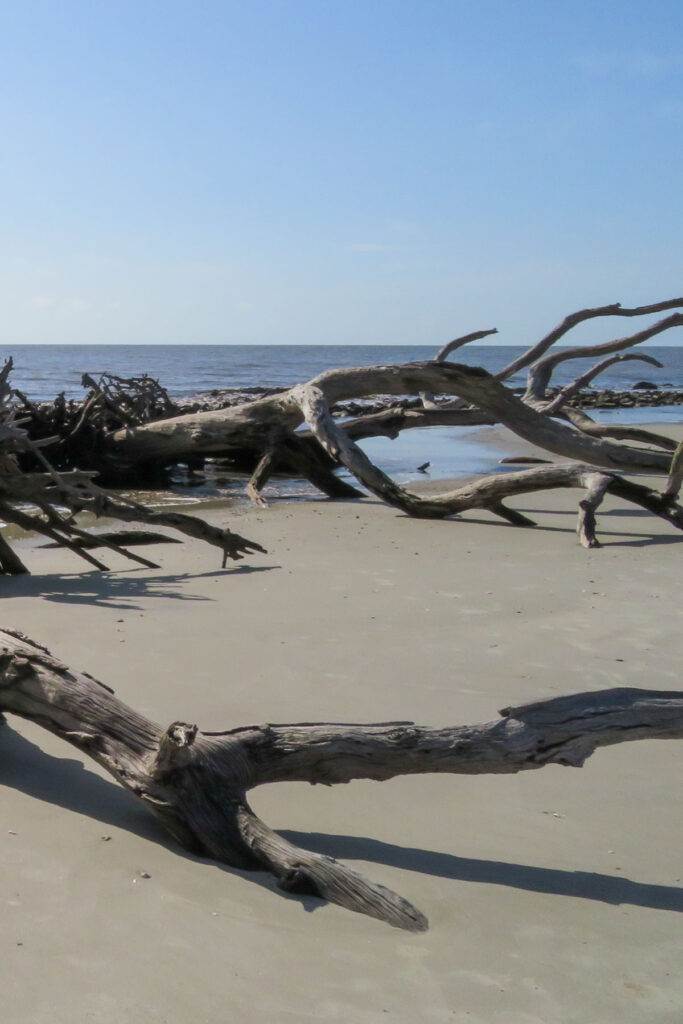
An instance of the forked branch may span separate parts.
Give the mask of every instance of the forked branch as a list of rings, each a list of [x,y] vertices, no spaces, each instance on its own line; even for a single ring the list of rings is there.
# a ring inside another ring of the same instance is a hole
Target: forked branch
[[[643,353],[626,353],[608,357],[595,364],[569,384],[562,388],[556,396],[543,405],[542,411],[547,415],[554,415],[583,388],[588,386],[594,379],[612,365],[628,361],[641,361],[661,369],[663,364],[654,357]],[[527,393],[527,397],[540,397],[533,394]]]
[[[619,303],[580,310],[569,315],[538,342],[496,374],[497,379],[503,381],[540,359],[546,351],[577,325],[592,319],[614,316],[635,317],[683,307],[683,296],[655,303],[626,309]]]
[[[683,738],[683,692],[613,689],[562,697],[504,709],[500,718],[483,724],[428,729],[409,722],[362,724],[331,723],[249,726],[222,733],[202,733],[197,726],[175,721],[166,731],[117,699],[111,690],[88,675],[72,671],[38,644],[10,630],[0,630],[0,711],[18,715],[56,734],[93,759],[146,805],[183,847],[241,869],[268,869],[286,891],[312,894],[406,930],[422,931],[428,926],[424,915],[400,896],[330,858],[298,848],[268,827],[254,814],[247,801],[247,790],[265,783],[301,781],[329,785],[360,779],[386,780],[400,775],[429,773],[498,774],[533,770],[552,764],[579,767],[596,749],[630,740]]]
[[[343,464],[372,493],[411,516],[429,518],[445,518],[473,509],[484,509],[516,525],[533,525],[532,521],[504,504],[505,499],[515,495],[554,488],[581,487],[588,491],[579,507],[578,537],[584,547],[598,547],[595,531],[595,512],[605,493],[613,493],[665,519],[679,529],[683,529],[683,512],[671,494],[661,495],[650,489],[626,480],[616,474],[600,472],[591,464],[577,463],[542,466],[520,472],[487,476],[440,494],[419,495],[400,486],[374,464],[346,431],[336,423],[330,412],[323,387],[310,384],[299,388],[298,396],[306,421],[314,435],[329,454]],[[487,375],[486,387],[495,398],[499,388],[509,409],[502,411],[501,418],[507,416],[521,434],[520,420],[537,417],[545,433],[557,426],[562,431],[568,430],[524,405]],[[665,454],[646,452],[643,457],[653,456],[668,467],[670,459]],[[448,367],[459,374],[466,368]],[[576,435],[581,444],[590,440]]]
[[[553,372],[559,364],[568,360],[588,358],[597,355],[607,355],[633,347],[663,332],[676,327],[683,326],[683,314],[676,313],[634,334],[600,344],[570,348],[561,348],[539,360],[530,367],[527,388],[527,394],[536,398],[543,397]]]

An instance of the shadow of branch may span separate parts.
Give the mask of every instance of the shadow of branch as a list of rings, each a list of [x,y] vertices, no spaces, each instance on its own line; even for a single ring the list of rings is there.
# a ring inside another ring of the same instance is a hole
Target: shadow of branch
[[[468,857],[393,844],[370,838],[279,830],[285,838],[310,850],[344,860],[362,860],[459,881],[499,885],[532,892],[587,899],[614,905],[628,905],[683,912],[683,888],[641,882],[594,872],[571,871]],[[245,872],[187,852],[174,842],[136,798],[117,784],[90,771],[79,760],[52,756],[6,725],[0,728],[0,785],[17,791],[159,844],[180,856],[195,862],[214,864],[218,868],[238,875],[296,901],[309,913],[325,903],[315,897],[282,893],[269,875],[259,872]]]
[[[683,888],[641,882],[595,872],[572,871],[466,857],[387,843],[373,838],[280,830],[284,837],[313,851],[348,860],[358,859],[455,880],[504,886],[539,893],[582,898],[615,905],[628,905],[683,912]]]
[[[95,571],[0,577],[0,590],[5,597],[37,597],[53,602],[125,609],[140,609],[140,605],[132,602],[138,599],[148,597],[160,597],[184,601],[213,601],[211,597],[185,591],[182,586],[189,581],[210,578],[243,576],[254,573],[270,571],[281,567],[277,565],[258,566],[240,565],[233,568],[212,570],[196,573],[164,573],[153,575],[144,570],[136,569],[102,572]]]

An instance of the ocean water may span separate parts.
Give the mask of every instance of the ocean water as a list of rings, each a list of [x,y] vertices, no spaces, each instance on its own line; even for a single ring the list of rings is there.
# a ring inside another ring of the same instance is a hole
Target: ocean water
[[[171,394],[180,396],[213,389],[254,385],[287,386],[306,380],[329,368],[359,365],[388,364],[433,358],[435,348],[423,346],[135,346],[32,345],[4,347],[1,354],[14,360],[12,383],[33,399],[51,399],[60,391],[73,398],[82,397],[81,374],[109,371],[125,377],[145,373],[158,378]],[[418,465],[430,461],[429,475],[433,480],[497,471],[502,453],[483,441],[478,428],[450,428],[437,427],[404,432],[398,439],[373,438],[361,444],[376,463],[402,483],[416,478]],[[664,364],[663,370],[637,361],[617,364],[600,378],[599,386],[627,389],[642,378],[666,386],[683,388],[683,348],[655,346],[643,349]],[[243,494],[245,478],[223,474],[212,476],[204,486],[188,489],[180,479],[173,489],[174,499],[186,503],[210,500],[232,500]],[[520,346],[472,345],[455,354],[459,361],[495,372],[524,350]],[[603,421],[672,423],[683,421],[683,406],[606,410],[598,414]],[[308,483],[276,480],[275,488],[288,497],[312,495]],[[559,369],[553,380],[565,384],[594,361],[577,360]],[[521,386],[525,379],[522,373],[510,383]],[[159,495],[154,500],[168,501],[168,495]]]
[[[388,364],[433,358],[435,347],[419,346],[171,345],[24,345],[3,347],[0,356],[14,359],[13,384],[34,399],[50,399],[63,390],[68,397],[82,396],[81,374],[108,371],[125,377],[145,373],[159,379],[171,394],[180,396],[213,389],[254,385],[287,386],[304,381],[326,369],[359,365]],[[683,347],[654,347],[640,349],[664,362],[663,370],[638,361],[616,364],[600,377],[599,386],[625,388],[642,379],[683,389]],[[524,350],[520,347],[483,344],[467,346],[454,354],[455,360],[496,372]],[[590,366],[595,360],[577,360],[559,367],[554,379],[558,383],[565,383]],[[524,384],[524,373],[511,380],[512,385]]]

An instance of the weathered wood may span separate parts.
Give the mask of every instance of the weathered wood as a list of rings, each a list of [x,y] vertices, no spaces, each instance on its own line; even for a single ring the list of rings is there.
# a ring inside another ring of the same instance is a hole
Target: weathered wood
[[[91,547],[104,547],[146,568],[158,568],[157,564],[128,550],[109,534],[100,534],[95,545],[90,542],[89,534],[76,523],[75,515],[86,511],[97,517],[107,516],[125,521],[166,526],[221,548],[224,567],[228,558],[240,559],[247,553],[264,550],[261,546],[225,529],[220,529],[192,516],[163,510],[151,510],[140,504],[124,498],[112,496],[93,482],[94,473],[81,471],[57,472],[42,452],[41,445],[30,438],[17,417],[16,398],[9,384],[12,362],[10,358],[0,372],[0,516],[28,531],[44,535],[60,546],[65,547],[100,571],[108,569],[104,563],[88,552]],[[16,575],[29,571],[5,538],[0,541],[0,572]],[[157,382],[142,377],[143,385],[133,398],[127,397],[128,404],[142,402],[147,410],[151,401],[160,401]],[[28,451],[45,472],[33,473],[21,472],[17,454]],[[38,510],[37,515],[25,510],[27,504]]]
[[[532,525],[531,521],[502,503],[505,498],[518,494],[560,487],[583,487],[589,492],[580,505],[578,533],[583,546],[598,547],[595,537],[595,510],[599,503],[598,496],[611,491],[664,518],[678,528],[683,529],[683,512],[669,495],[666,499],[647,488],[629,482],[612,474],[598,473],[593,465],[585,464],[555,464],[509,474],[495,474],[466,484],[456,490],[434,495],[418,495],[398,485],[374,464],[332,417],[322,388],[309,383],[299,389],[298,397],[309,427],[329,454],[340,461],[373,493],[388,503],[415,517],[444,518],[475,508],[486,509],[516,525]],[[668,465],[671,460],[663,453],[655,453],[658,459]],[[525,415],[537,415],[533,410],[522,407]]]
[[[605,355],[623,350],[642,343],[659,334],[672,328],[683,326],[683,314],[675,313],[640,331],[628,336],[600,344],[577,347],[562,347],[532,364],[529,371],[528,392],[536,396],[543,394],[553,372],[563,362],[575,359],[584,359],[594,355]],[[683,305],[680,300],[675,300],[679,305]]]
[[[674,452],[677,446],[676,441],[668,437],[643,428],[596,422],[582,410],[565,407],[560,414],[584,433],[597,437],[609,437],[620,440],[629,440],[662,448],[667,451]]]
[[[271,446],[265,451],[254,470],[248,482],[246,489],[247,495],[253,503],[259,507],[266,507],[267,503],[262,494],[262,490],[273,472],[276,464],[275,448]]]
[[[683,313],[676,312],[628,337],[582,348],[548,349],[577,324],[598,317],[616,316],[631,317],[683,307],[683,299],[678,298],[625,310],[619,304],[575,312],[496,376],[476,368],[444,362],[455,349],[496,332],[492,330],[475,331],[443,346],[432,361],[392,366],[359,367],[327,371],[305,384],[226,408],[156,419],[156,411],[173,412],[173,404],[158,383],[146,377],[128,381],[107,375],[86,380],[98,409],[111,417],[118,408],[123,428],[98,434],[98,464],[114,474],[157,473],[180,461],[192,466],[207,457],[230,457],[253,472],[246,491],[253,501],[263,505],[262,488],[272,473],[283,471],[303,476],[330,497],[359,497],[360,492],[334,473],[341,464],[347,467],[367,489],[412,515],[451,515],[470,507],[486,507],[511,523],[528,525],[527,519],[505,505],[508,483],[486,483],[477,498],[487,491],[490,503],[465,506],[456,492],[426,498],[411,494],[376,468],[354,442],[377,435],[393,437],[405,429],[438,425],[502,424],[516,435],[554,455],[582,463],[584,477],[590,467],[608,472],[670,474],[670,453],[676,445],[670,439],[640,428],[602,425],[566,406],[579,390],[616,361],[635,358],[661,366],[649,354],[619,353],[671,328],[683,325]],[[339,423],[332,414],[341,402],[380,395],[422,395],[423,409],[390,409]],[[607,354],[606,358],[550,398],[546,394],[554,367],[569,359],[584,358],[590,354]],[[534,476],[531,490],[549,486],[583,486],[582,479],[563,466],[559,475],[544,482]],[[529,366],[529,382],[525,396],[519,397],[501,383],[512,371]],[[580,518],[590,526],[594,519],[593,499],[589,497]],[[34,443],[31,456],[48,471],[52,469]],[[652,445],[646,449],[613,442],[610,438]],[[677,511],[669,506],[664,511],[677,526]],[[649,505],[663,515],[661,504],[654,501]],[[434,395],[450,396],[444,402],[434,402]],[[52,528],[62,529],[50,514]],[[583,524],[578,535],[588,538]],[[308,434],[299,429],[305,422]]]
[[[196,726],[176,721],[165,730],[118,700],[111,690],[88,675],[71,670],[41,646],[18,633],[0,629],[0,710],[31,721],[59,736],[95,761],[144,803],[183,847],[241,869],[269,869],[287,891],[311,893],[407,930],[420,931],[428,927],[424,915],[403,898],[328,857],[298,848],[262,823],[249,806],[246,792],[261,784],[298,781],[330,785],[360,779],[386,780],[400,775],[429,773],[478,774],[517,773],[553,764],[579,767],[598,748],[632,740],[683,738],[683,693],[620,688],[551,699],[503,710],[499,719],[478,725],[429,728],[402,721],[370,724],[320,723],[248,726],[221,733],[201,733]]]
[[[475,341],[481,340],[487,337],[498,333],[497,328],[476,331],[455,339],[447,343],[439,349],[434,358],[436,362],[444,362],[452,352],[462,347]]]
[[[216,547],[222,552],[222,563],[224,567],[228,558],[239,561],[247,554],[256,552],[265,553],[265,549],[257,542],[248,540],[226,528],[216,527],[194,516],[160,509],[150,509],[138,503],[110,495],[79,475],[57,474],[53,477],[47,474],[0,474],[0,515],[23,529],[45,535],[60,545],[65,547],[101,571],[107,569],[106,565],[88,553],[87,546],[82,543],[84,532],[69,517],[63,518],[53,513],[53,505],[65,506],[75,512],[88,512],[98,517],[106,517],[158,527],[167,527]],[[142,565],[157,568],[155,564],[111,541],[102,541],[103,545]],[[15,505],[15,501],[30,501],[49,513],[43,517],[31,515]]]
[[[538,360],[567,333],[579,324],[592,319],[615,316],[631,318],[683,307],[683,296],[637,307],[625,308],[619,303],[584,309],[570,314],[538,342],[533,345],[524,353],[505,366],[496,376],[498,380],[505,380]],[[589,355],[596,350],[583,349]]]
[[[546,415],[553,415],[566,405],[569,400],[583,388],[587,386],[599,375],[612,365],[628,361],[641,361],[659,368],[663,367],[662,363],[652,356],[642,353],[624,353],[617,355],[611,356],[599,362],[580,375],[568,385],[561,389],[557,395],[544,406],[543,410]],[[531,397],[544,397],[537,396],[532,393]]]
[[[112,543],[121,547],[141,546],[153,544],[178,544],[182,542],[178,538],[152,531],[134,530],[120,530],[115,532],[103,531],[96,534],[85,533],[74,540],[74,546],[90,549],[108,545]],[[44,548],[57,548],[63,545],[59,542],[40,545]]]
[[[585,436],[531,408],[484,370],[455,364],[420,362],[393,366],[364,367],[327,371],[305,385],[300,385],[285,393],[227,409],[177,417],[144,425],[134,430],[115,432],[109,440],[109,456],[127,462],[154,460],[171,461],[181,460],[193,453],[226,454],[232,445],[242,448],[252,447],[260,456],[263,439],[279,423],[286,431],[292,431],[303,422],[302,402],[306,389],[318,389],[329,407],[344,400],[382,394],[399,395],[429,392],[436,394],[455,394],[471,403],[490,420],[501,423],[519,436],[562,457],[574,458],[616,471],[668,473],[669,461],[662,453],[644,451]]]

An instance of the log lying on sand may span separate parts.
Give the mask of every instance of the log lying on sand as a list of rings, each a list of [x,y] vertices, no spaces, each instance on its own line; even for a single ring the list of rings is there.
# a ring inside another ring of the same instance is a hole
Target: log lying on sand
[[[523,526],[533,525],[532,521],[503,504],[503,499],[517,494],[561,487],[584,487],[588,495],[581,501],[578,533],[582,544],[587,547],[596,547],[594,512],[607,492],[616,494],[666,519],[679,529],[683,528],[683,510],[674,502],[678,492],[670,483],[664,496],[613,474],[600,473],[595,467],[596,463],[629,460],[633,457],[632,451],[599,441],[578,432],[565,443],[575,457],[594,455],[591,464],[550,465],[510,474],[485,477],[446,493],[421,496],[399,486],[377,467],[331,416],[324,386],[312,383],[298,388],[298,399],[310,428],[325,450],[344,465],[373,493],[388,503],[413,516],[435,518],[445,518],[473,508],[484,508],[513,524]],[[551,451],[561,449],[563,435],[572,431],[519,402],[487,374],[484,384],[489,394],[496,397],[499,417],[510,424],[514,423],[516,432],[529,440],[543,438],[543,447]],[[639,456],[644,459],[651,457],[665,469],[671,466],[671,457],[658,452],[649,452]],[[448,367],[460,372],[462,367]]]
[[[328,409],[344,398],[369,396],[379,393],[398,395],[427,391],[437,394],[457,394],[476,408],[475,416],[463,415],[463,411],[448,409],[440,414],[431,409],[427,424],[480,422],[482,413],[490,421],[501,423],[519,436],[557,455],[589,461],[594,465],[617,471],[668,473],[670,458],[664,452],[636,449],[587,436],[529,406],[485,370],[462,365],[429,361],[389,366],[363,367],[327,371],[306,384],[297,386],[282,394],[228,409],[166,419],[131,430],[116,431],[107,441],[108,456],[124,466],[155,460],[162,462],[181,461],[193,454],[218,455],[227,453],[233,446],[261,451],[265,437],[280,429],[284,434],[291,433],[307,419],[306,405],[314,395],[324,401]]]
[[[639,359],[654,365],[662,365],[647,354],[625,352],[659,334],[683,325],[683,313],[675,312],[629,336],[596,345],[548,350],[578,324],[603,317],[636,317],[683,308],[683,297],[628,309],[616,304],[575,312],[494,377],[465,366],[450,366],[444,360],[462,347],[496,332],[492,330],[472,332],[441,347],[433,361],[400,366],[355,368],[329,371],[304,386],[321,390],[332,412],[348,401],[391,395],[404,399],[406,395],[422,396],[423,408],[395,409],[353,418],[343,426],[353,439],[378,435],[395,436],[402,430],[439,425],[471,425],[497,422],[559,456],[578,459],[610,470],[668,472],[668,461],[662,452],[650,452],[607,443],[603,439],[633,440],[671,451],[671,440],[646,431],[594,423],[585,413],[574,417],[567,404],[579,390],[616,361]],[[351,497],[348,485],[334,478],[335,463],[298,431],[304,421],[298,386],[226,408],[174,415],[174,405],[157,383],[146,377],[123,381],[104,374],[97,380],[85,378],[91,389],[80,418],[66,439],[60,409],[57,416],[62,456],[80,430],[94,430],[89,464],[86,453],[79,451],[77,468],[96,469],[107,477],[139,482],[156,479],[163,467],[181,463],[200,465],[205,458],[226,458],[256,474],[249,491],[256,500],[260,500],[257,484],[276,471],[307,477],[326,494]],[[548,394],[551,378],[559,364],[593,355],[608,356],[558,393]],[[528,368],[527,393],[518,398],[503,384],[512,374]],[[524,407],[533,409],[548,422],[553,415],[571,421],[571,427],[555,423],[556,430],[544,428],[542,419],[524,420]],[[577,447],[577,435],[584,433],[597,442],[588,449]],[[435,402],[434,396],[448,396],[447,401]]]
[[[270,870],[285,891],[314,895],[412,932],[427,929],[426,917],[403,898],[332,859],[292,845],[255,815],[247,800],[247,791],[262,784],[294,781],[331,785],[359,779],[386,780],[404,774],[439,773],[468,774],[515,773],[552,764],[579,767],[598,748],[638,739],[683,738],[683,693],[623,688],[571,695],[503,709],[500,718],[480,725],[428,728],[402,721],[370,724],[318,723],[248,726],[221,732],[200,732],[197,726],[175,721],[165,730],[119,701],[110,689],[89,676],[71,670],[34,641],[8,629],[0,630],[0,710],[37,723],[87,754],[144,803],[184,848],[241,869]]]
[[[450,515],[466,507],[450,493],[428,501],[409,494],[379,470],[357,446],[358,439],[381,435],[396,437],[402,430],[438,425],[502,424],[515,434],[557,456],[611,472],[669,474],[675,441],[642,428],[597,424],[588,415],[566,407],[576,392],[616,362],[637,359],[660,366],[651,355],[624,351],[683,323],[683,313],[675,312],[635,334],[597,345],[547,352],[553,345],[577,324],[602,316],[639,316],[683,307],[683,297],[640,307],[625,309],[618,304],[575,312],[523,355],[494,377],[481,369],[444,362],[454,351],[495,331],[477,331],[446,344],[430,362],[332,370],[289,390],[236,407],[171,418],[112,433],[106,440],[107,457],[130,469],[149,461],[172,462],[196,456],[226,455],[232,450],[251,450],[255,469],[246,491],[254,502],[263,504],[262,489],[276,466],[288,464],[283,445],[299,445],[301,474],[313,480],[305,462],[313,450],[308,441],[317,440],[330,461],[316,484],[327,494],[335,494],[333,467],[341,464],[376,495],[412,515]],[[357,417],[342,424],[334,415],[334,407],[347,400],[379,395],[420,394],[423,399],[423,409],[393,410]],[[553,372],[560,363],[593,355],[607,356],[552,397],[547,394]],[[531,489],[566,485],[577,476],[565,466],[556,476],[530,478]],[[512,373],[529,366],[527,393],[520,397],[503,383]],[[497,511],[511,484],[497,483],[497,498],[488,507]],[[505,513],[503,518],[523,526],[523,516]],[[645,444],[646,448],[615,443],[608,438]],[[457,396],[455,401],[435,402],[436,395]],[[308,437],[298,432],[303,422],[310,428]],[[602,494],[609,490],[609,482],[602,481]],[[599,494],[593,488],[591,502]]]

